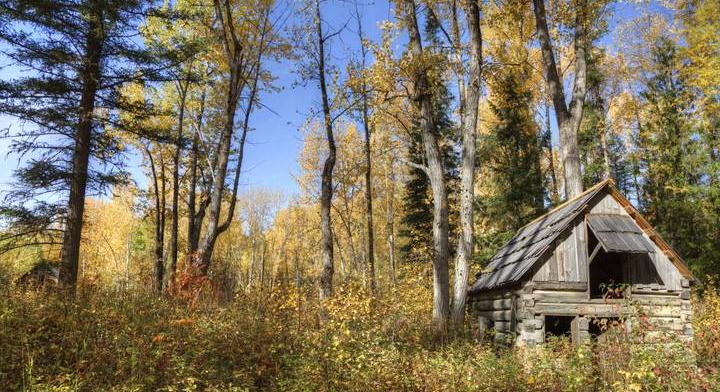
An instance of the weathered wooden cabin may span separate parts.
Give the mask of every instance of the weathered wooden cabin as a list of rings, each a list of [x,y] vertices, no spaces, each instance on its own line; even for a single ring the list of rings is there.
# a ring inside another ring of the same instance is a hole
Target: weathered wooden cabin
[[[526,225],[492,258],[487,268],[477,274],[477,281],[469,288],[471,310],[478,318],[481,328],[495,328],[497,339],[508,340],[514,338],[517,345],[532,345],[543,342],[547,335],[571,334],[574,341],[584,341],[603,332],[596,320],[623,320],[625,329],[633,329],[632,319],[626,316],[639,311],[646,315],[653,332],[669,331],[686,338],[692,337],[690,294],[691,286],[695,279],[682,259],[658,234],[618,190],[612,181],[606,180]]]

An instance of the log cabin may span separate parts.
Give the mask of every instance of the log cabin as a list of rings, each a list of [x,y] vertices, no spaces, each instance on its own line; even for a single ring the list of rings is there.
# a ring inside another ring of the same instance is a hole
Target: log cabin
[[[513,342],[519,346],[532,346],[544,342],[548,335],[571,335],[574,342],[585,342],[604,333],[603,323],[610,321],[629,331],[634,327],[631,314],[642,313],[650,333],[657,334],[668,332],[679,335],[683,339],[692,339],[690,289],[696,280],[679,254],[662,238],[619,191],[611,180],[605,180],[580,195],[560,205],[523,227],[494,255],[485,269],[476,275],[476,280],[469,290],[470,313],[476,316],[481,329],[494,328],[496,341]]]

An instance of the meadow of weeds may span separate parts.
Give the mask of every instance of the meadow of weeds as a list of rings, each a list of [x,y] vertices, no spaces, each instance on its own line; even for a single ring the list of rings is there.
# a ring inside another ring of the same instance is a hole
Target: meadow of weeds
[[[146,291],[111,292],[84,287],[73,300],[65,300],[51,290],[5,289],[0,295],[0,390],[65,391],[142,391],[151,390],[184,391],[202,390],[243,391],[540,391],[720,391],[720,293],[707,287],[694,303],[695,340],[691,345],[669,337],[665,344],[646,344],[641,337],[625,337],[613,342],[575,348],[567,339],[555,339],[536,349],[497,348],[474,333],[469,319],[467,328],[442,338],[433,334],[428,324],[431,294],[424,276],[408,267],[393,286],[373,295],[358,284],[348,283],[340,287],[321,313],[315,289],[299,290],[293,286],[237,293],[231,300],[218,300],[208,285],[195,287],[193,291],[160,298]]]

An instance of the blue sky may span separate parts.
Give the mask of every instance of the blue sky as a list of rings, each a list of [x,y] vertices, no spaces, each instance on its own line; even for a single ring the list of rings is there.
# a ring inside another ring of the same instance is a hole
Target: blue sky
[[[265,94],[262,98],[264,104],[272,110],[263,109],[254,113],[251,122],[255,130],[250,137],[250,142],[246,149],[246,157],[243,173],[243,186],[254,186],[269,187],[291,193],[298,191],[292,175],[298,174],[297,157],[302,147],[302,136],[299,130],[308,117],[321,104],[317,83],[313,82],[303,85],[298,85],[298,76],[294,73],[296,66],[289,61],[273,65],[272,70],[277,79],[275,84],[282,89],[279,93]],[[383,20],[393,18],[393,9],[390,3],[382,1],[366,3],[361,11],[364,22],[364,34],[374,40],[379,40],[381,32],[377,24]],[[323,16],[327,21],[328,27],[341,28],[349,19],[348,29],[354,29],[355,23],[352,19],[352,3],[326,2],[323,6]],[[332,42],[331,55],[333,60],[343,64],[348,58],[350,51],[357,52],[359,47],[356,37],[352,31],[346,29],[347,33]]]
[[[299,130],[310,112],[319,105],[319,91],[315,82],[301,85],[295,72],[296,67],[291,61],[272,64],[270,68],[277,79],[274,84],[282,91],[265,94],[260,98],[268,109],[257,110],[251,117],[251,125],[254,131],[250,134],[245,152],[244,168],[241,179],[243,187],[266,187],[280,190],[288,194],[296,193],[297,189],[293,176],[299,172],[296,160],[302,146],[302,137]],[[366,3],[362,11],[365,22],[365,34],[372,39],[378,39],[380,34],[377,22],[393,17],[391,5],[385,2]],[[18,157],[13,154],[7,155],[9,140],[0,138],[0,191],[7,188],[12,179],[12,171],[18,167]],[[351,3],[327,2],[322,6],[329,26],[342,27],[351,17]],[[341,62],[347,59],[348,53],[358,47],[357,38],[349,31],[346,35],[334,41],[331,53],[335,61]],[[134,179],[142,186],[147,181],[139,167],[140,157],[131,152],[126,163]],[[0,116],[0,131],[10,126],[14,130],[21,129],[21,124],[14,119],[6,116]],[[18,75],[12,68],[5,67],[8,62],[0,60],[0,79],[10,79]],[[296,20],[290,18],[285,27],[289,28]],[[300,6],[295,2],[290,2],[293,7]]]
[[[299,129],[306,120],[309,113],[319,106],[319,91],[316,83],[299,84],[293,63],[287,61],[274,64],[270,67],[277,79],[275,83],[277,87],[282,88],[280,92],[266,93],[261,98],[267,108],[256,111],[251,118],[251,125],[254,130],[249,136],[241,182],[245,188],[252,187],[264,187],[280,190],[287,194],[297,193],[297,188],[293,176],[298,173],[297,158],[302,145],[302,137]],[[394,18],[393,5],[387,1],[365,2],[362,9],[365,33],[370,39],[377,41],[380,36],[379,24],[382,20]],[[323,14],[329,25],[338,28],[350,20],[348,27],[354,29],[355,24],[351,17],[352,3],[333,0],[323,3]],[[359,51],[356,34],[349,30],[333,42],[331,52],[332,60],[342,65],[348,58],[350,53]],[[12,171],[18,166],[18,158],[14,155],[7,155],[9,140],[0,139],[0,191],[6,188],[11,180]],[[617,4],[614,18],[611,22],[611,33],[602,40],[602,44],[612,46],[614,26],[620,21],[630,19],[638,14],[639,6],[625,2]],[[134,154],[129,154],[127,167],[141,186],[146,182],[139,168],[140,158]],[[9,126],[18,130],[21,125],[11,118],[0,116],[0,131]],[[9,79],[15,76],[11,68],[3,67],[8,64],[0,61],[0,78]],[[297,21],[291,18],[286,27]],[[291,6],[296,6],[297,2],[291,2]]]

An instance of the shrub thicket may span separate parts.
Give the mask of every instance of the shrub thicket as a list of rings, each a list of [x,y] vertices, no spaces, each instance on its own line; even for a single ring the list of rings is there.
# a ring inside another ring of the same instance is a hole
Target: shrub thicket
[[[73,301],[64,300],[51,291],[9,291],[1,294],[0,307],[0,384],[3,390],[193,390],[368,391],[381,390],[414,391],[583,391],[606,390],[666,391],[719,390],[720,378],[717,371],[720,351],[720,295],[709,289],[696,301],[695,338],[693,346],[670,340],[665,345],[633,343],[631,337],[606,344],[576,348],[566,339],[555,339],[540,348],[524,350],[492,347],[469,329],[450,337],[438,338],[427,325],[431,296],[424,274],[408,269],[392,288],[373,295],[354,282],[343,285],[321,313],[315,290],[280,287],[264,292],[239,293],[229,303],[215,299],[209,284],[196,285],[192,291],[161,298],[143,292],[113,293],[85,287]]]

